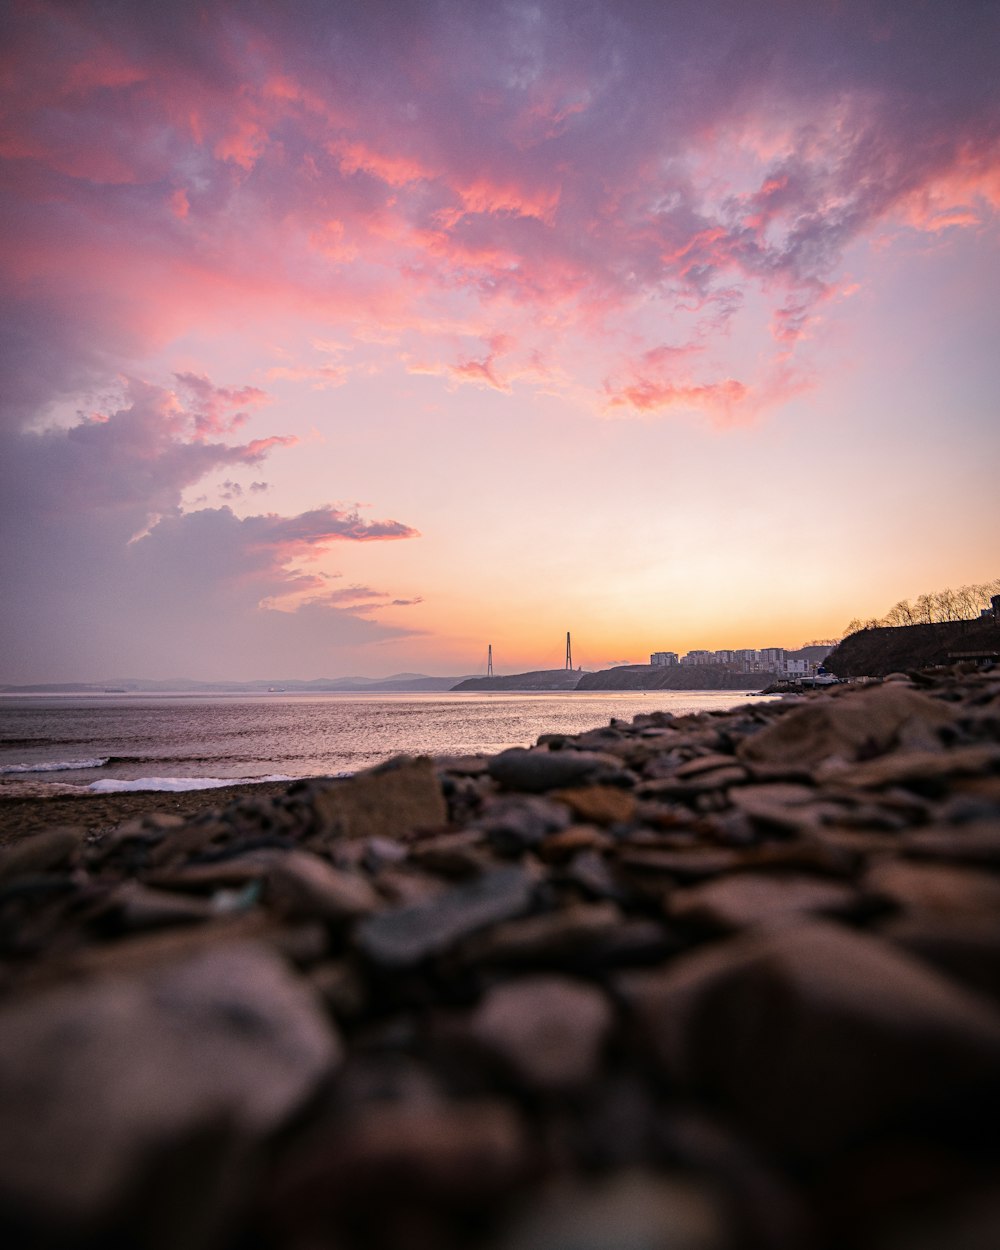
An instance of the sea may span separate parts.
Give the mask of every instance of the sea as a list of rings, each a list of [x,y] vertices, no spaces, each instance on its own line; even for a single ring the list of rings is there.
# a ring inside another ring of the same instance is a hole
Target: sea
[[[497,752],[510,747],[532,745],[542,733],[576,733],[660,709],[678,716],[700,711],[728,709],[761,697],[741,692],[500,692],[478,693],[192,695],[188,694],[0,695],[0,797],[149,790],[175,791],[212,788],[241,782],[348,775],[400,754],[454,755]]]

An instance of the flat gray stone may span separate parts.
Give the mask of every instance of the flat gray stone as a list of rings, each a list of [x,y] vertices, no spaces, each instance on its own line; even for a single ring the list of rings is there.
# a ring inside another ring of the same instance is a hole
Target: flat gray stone
[[[384,966],[399,968],[411,967],[446,950],[462,939],[488,926],[520,915],[530,906],[533,884],[533,878],[519,867],[495,869],[422,902],[386,911],[363,920],[354,934],[357,945],[371,960]]]
[[[570,750],[549,751],[513,748],[491,758],[488,765],[490,775],[507,789],[537,793],[603,779],[619,774],[622,762],[613,756],[600,753]]]

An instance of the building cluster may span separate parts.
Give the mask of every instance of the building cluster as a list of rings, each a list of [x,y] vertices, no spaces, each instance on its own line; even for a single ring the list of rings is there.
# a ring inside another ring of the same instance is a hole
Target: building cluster
[[[814,676],[821,665],[820,661],[800,658],[788,653],[785,648],[772,647],[761,649],[718,650],[714,651],[695,649],[682,656],[670,651],[660,651],[650,654],[650,665],[656,667],[682,666],[705,666],[722,667],[732,672],[777,674],[786,678],[796,678]]]

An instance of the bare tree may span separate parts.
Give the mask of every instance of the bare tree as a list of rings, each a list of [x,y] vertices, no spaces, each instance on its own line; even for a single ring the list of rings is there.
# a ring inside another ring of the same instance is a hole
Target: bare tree
[[[908,600],[901,600],[885,615],[884,624],[891,626],[904,626],[913,624],[915,620],[914,610]]]
[[[960,621],[976,619],[983,608],[988,608],[992,597],[1000,593],[1000,577],[987,582],[964,585],[957,590],[949,589],[921,594],[912,604],[906,599],[895,604],[882,619],[872,618],[862,622],[856,618],[849,623],[844,636],[865,629]]]
[[[988,603],[989,595],[984,595],[985,585],[972,584],[961,586],[955,593],[956,600],[962,619],[971,619],[978,616],[981,607]]]
[[[947,588],[934,595],[937,607],[936,620],[940,622],[954,621],[963,619],[958,595],[951,588]]]
[[[932,624],[936,619],[936,606],[935,597],[931,594],[920,594],[916,601],[914,609],[917,623]]]

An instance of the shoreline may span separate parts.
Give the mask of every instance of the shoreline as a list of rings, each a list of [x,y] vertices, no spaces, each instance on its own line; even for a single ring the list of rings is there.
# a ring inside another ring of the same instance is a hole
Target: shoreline
[[[370,766],[378,759],[361,764],[340,758],[335,745],[327,761],[317,757],[304,762],[307,771],[297,776],[299,766],[273,752],[262,738],[260,754],[248,753],[239,771],[262,775],[232,778],[227,785],[199,783],[213,772],[211,761],[189,765],[133,760],[131,748],[106,742],[57,746],[50,758],[75,759],[80,756],[128,756],[129,767],[121,770],[114,759],[87,772],[58,772],[45,756],[36,772],[21,762],[37,756],[7,751],[8,761],[26,769],[0,776],[0,848],[51,825],[77,826],[98,837],[122,822],[157,810],[190,819],[204,809],[216,809],[241,798],[281,796],[295,782],[316,783]],[[623,691],[570,692],[532,691],[446,693],[444,698],[456,704],[469,700],[482,707],[481,719],[495,714],[489,704],[493,699],[531,703],[528,723],[506,737],[505,745],[528,745],[544,732],[580,733],[607,722],[609,713],[618,718],[658,710],[682,716],[700,706],[715,710],[741,708],[763,698],[757,691],[729,692],[698,690],[689,692]],[[469,735],[463,731],[447,744],[414,734],[397,734],[386,741],[384,759],[401,754],[445,755],[451,752],[487,755],[503,748],[499,745],[484,745],[490,734],[476,731]],[[85,781],[130,781],[133,773],[175,779],[191,787],[93,792]],[[559,709],[571,707],[580,700],[584,710],[567,712],[568,728],[549,701],[555,699]],[[380,701],[439,699],[439,694],[412,696],[380,696]]]
[[[104,835],[126,820],[141,818],[155,812],[192,819],[207,809],[226,806],[242,799],[267,799],[283,796],[298,779],[288,781],[244,782],[231,786],[173,791],[152,790],[109,793],[26,795],[0,795],[0,847],[14,844],[26,837],[56,826],[83,828],[90,837]],[[316,779],[302,778],[308,782]]]

